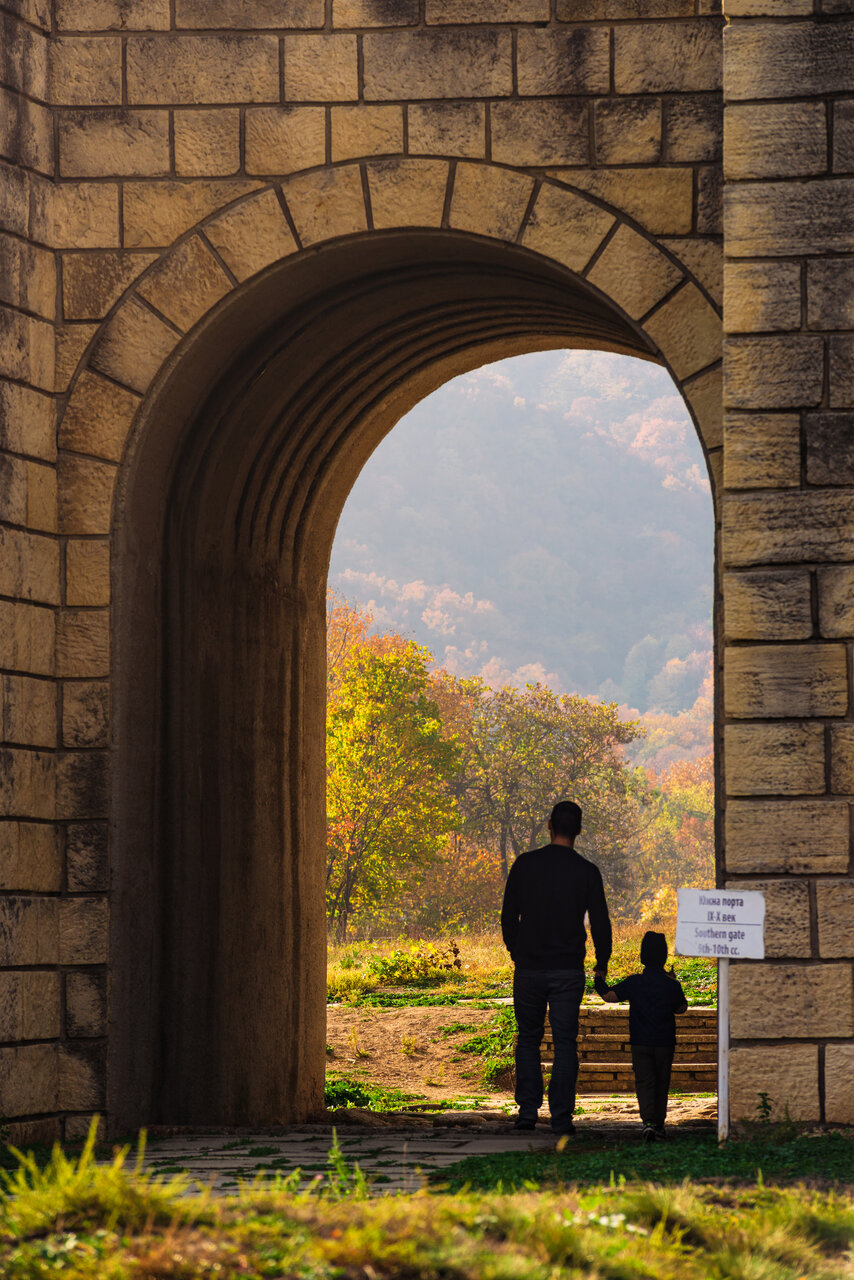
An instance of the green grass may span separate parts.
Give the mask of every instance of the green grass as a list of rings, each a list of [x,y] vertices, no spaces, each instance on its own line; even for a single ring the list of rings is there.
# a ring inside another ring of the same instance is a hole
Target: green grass
[[[466,1187],[479,1191],[501,1189],[607,1184],[619,1178],[631,1183],[653,1181],[662,1185],[674,1185],[686,1179],[697,1181],[720,1180],[732,1183],[811,1181],[823,1186],[854,1186],[854,1136],[840,1132],[780,1138],[778,1128],[769,1125],[767,1134],[731,1141],[719,1148],[715,1134],[678,1134],[666,1143],[642,1144],[636,1138],[604,1141],[595,1137],[578,1137],[562,1152],[510,1152],[470,1158],[437,1173],[434,1180],[451,1191]]]
[[[368,1197],[368,1183],[336,1146],[314,1191],[297,1191],[297,1177],[269,1174],[225,1197],[186,1194],[186,1184],[154,1177],[128,1162],[126,1150],[104,1168],[93,1164],[91,1145],[76,1162],[56,1150],[45,1168],[24,1160],[0,1193],[0,1275],[6,1280],[307,1280],[737,1280],[843,1280],[854,1276],[854,1200],[847,1192],[727,1182],[714,1186],[685,1180],[660,1186],[644,1181],[596,1185],[570,1181],[575,1159],[563,1157],[568,1176],[562,1185],[537,1192],[530,1186],[509,1194],[496,1191]],[[808,1141],[834,1168],[847,1137],[795,1139],[797,1158],[802,1161]]]
[[[417,1095],[392,1088],[378,1085],[343,1074],[335,1073],[327,1073],[325,1088],[325,1105],[328,1109],[347,1108],[354,1107],[371,1111],[381,1112],[399,1110],[406,1107],[408,1103],[417,1099]]]

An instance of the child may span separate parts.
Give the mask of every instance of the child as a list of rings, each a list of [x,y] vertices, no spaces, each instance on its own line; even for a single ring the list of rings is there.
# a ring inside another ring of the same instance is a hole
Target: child
[[[675,1014],[685,1012],[688,1006],[680,983],[664,967],[669,953],[665,934],[649,931],[643,937],[640,949],[640,960],[644,967],[643,973],[631,975],[612,986],[608,985],[601,973],[595,974],[594,985],[597,992],[606,1002],[628,1000],[630,1008],[630,1039],[635,1086],[643,1127],[642,1137],[645,1142],[663,1139],[671,1071],[676,1042]]]

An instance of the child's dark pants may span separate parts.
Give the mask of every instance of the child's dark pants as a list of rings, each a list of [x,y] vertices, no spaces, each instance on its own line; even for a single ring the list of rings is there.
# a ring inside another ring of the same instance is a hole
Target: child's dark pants
[[[646,1046],[632,1045],[631,1050],[636,1092],[642,1123],[662,1130],[666,1118],[671,1069],[675,1051],[675,1046]]]

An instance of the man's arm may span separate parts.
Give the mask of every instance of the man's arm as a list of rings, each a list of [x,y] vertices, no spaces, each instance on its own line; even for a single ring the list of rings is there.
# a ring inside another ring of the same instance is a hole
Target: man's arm
[[[609,986],[600,972],[597,971],[594,976],[594,987],[597,994],[605,1001],[611,1003],[618,1002],[619,998],[615,989]]]
[[[596,959],[596,971],[605,977],[612,950],[612,929],[601,874],[598,868],[594,865],[587,910]]]
[[[514,863],[510,870],[505,886],[501,914],[501,927],[504,944],[512,958],[519,927],[520,912],[517,891],[517,879]]]

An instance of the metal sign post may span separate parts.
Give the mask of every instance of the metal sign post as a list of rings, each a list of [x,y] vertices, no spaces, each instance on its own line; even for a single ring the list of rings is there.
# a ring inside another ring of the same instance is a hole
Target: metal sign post
[[[718,1141],[725,1141],[729,1134],[730,1107],[729,1090],[729,959],[764,959],[765,895],[760,891],[736,888],[704,890],[682,888],[678,889],[678,908],[675,950],[677,955],[715,957],[718,963]]]

